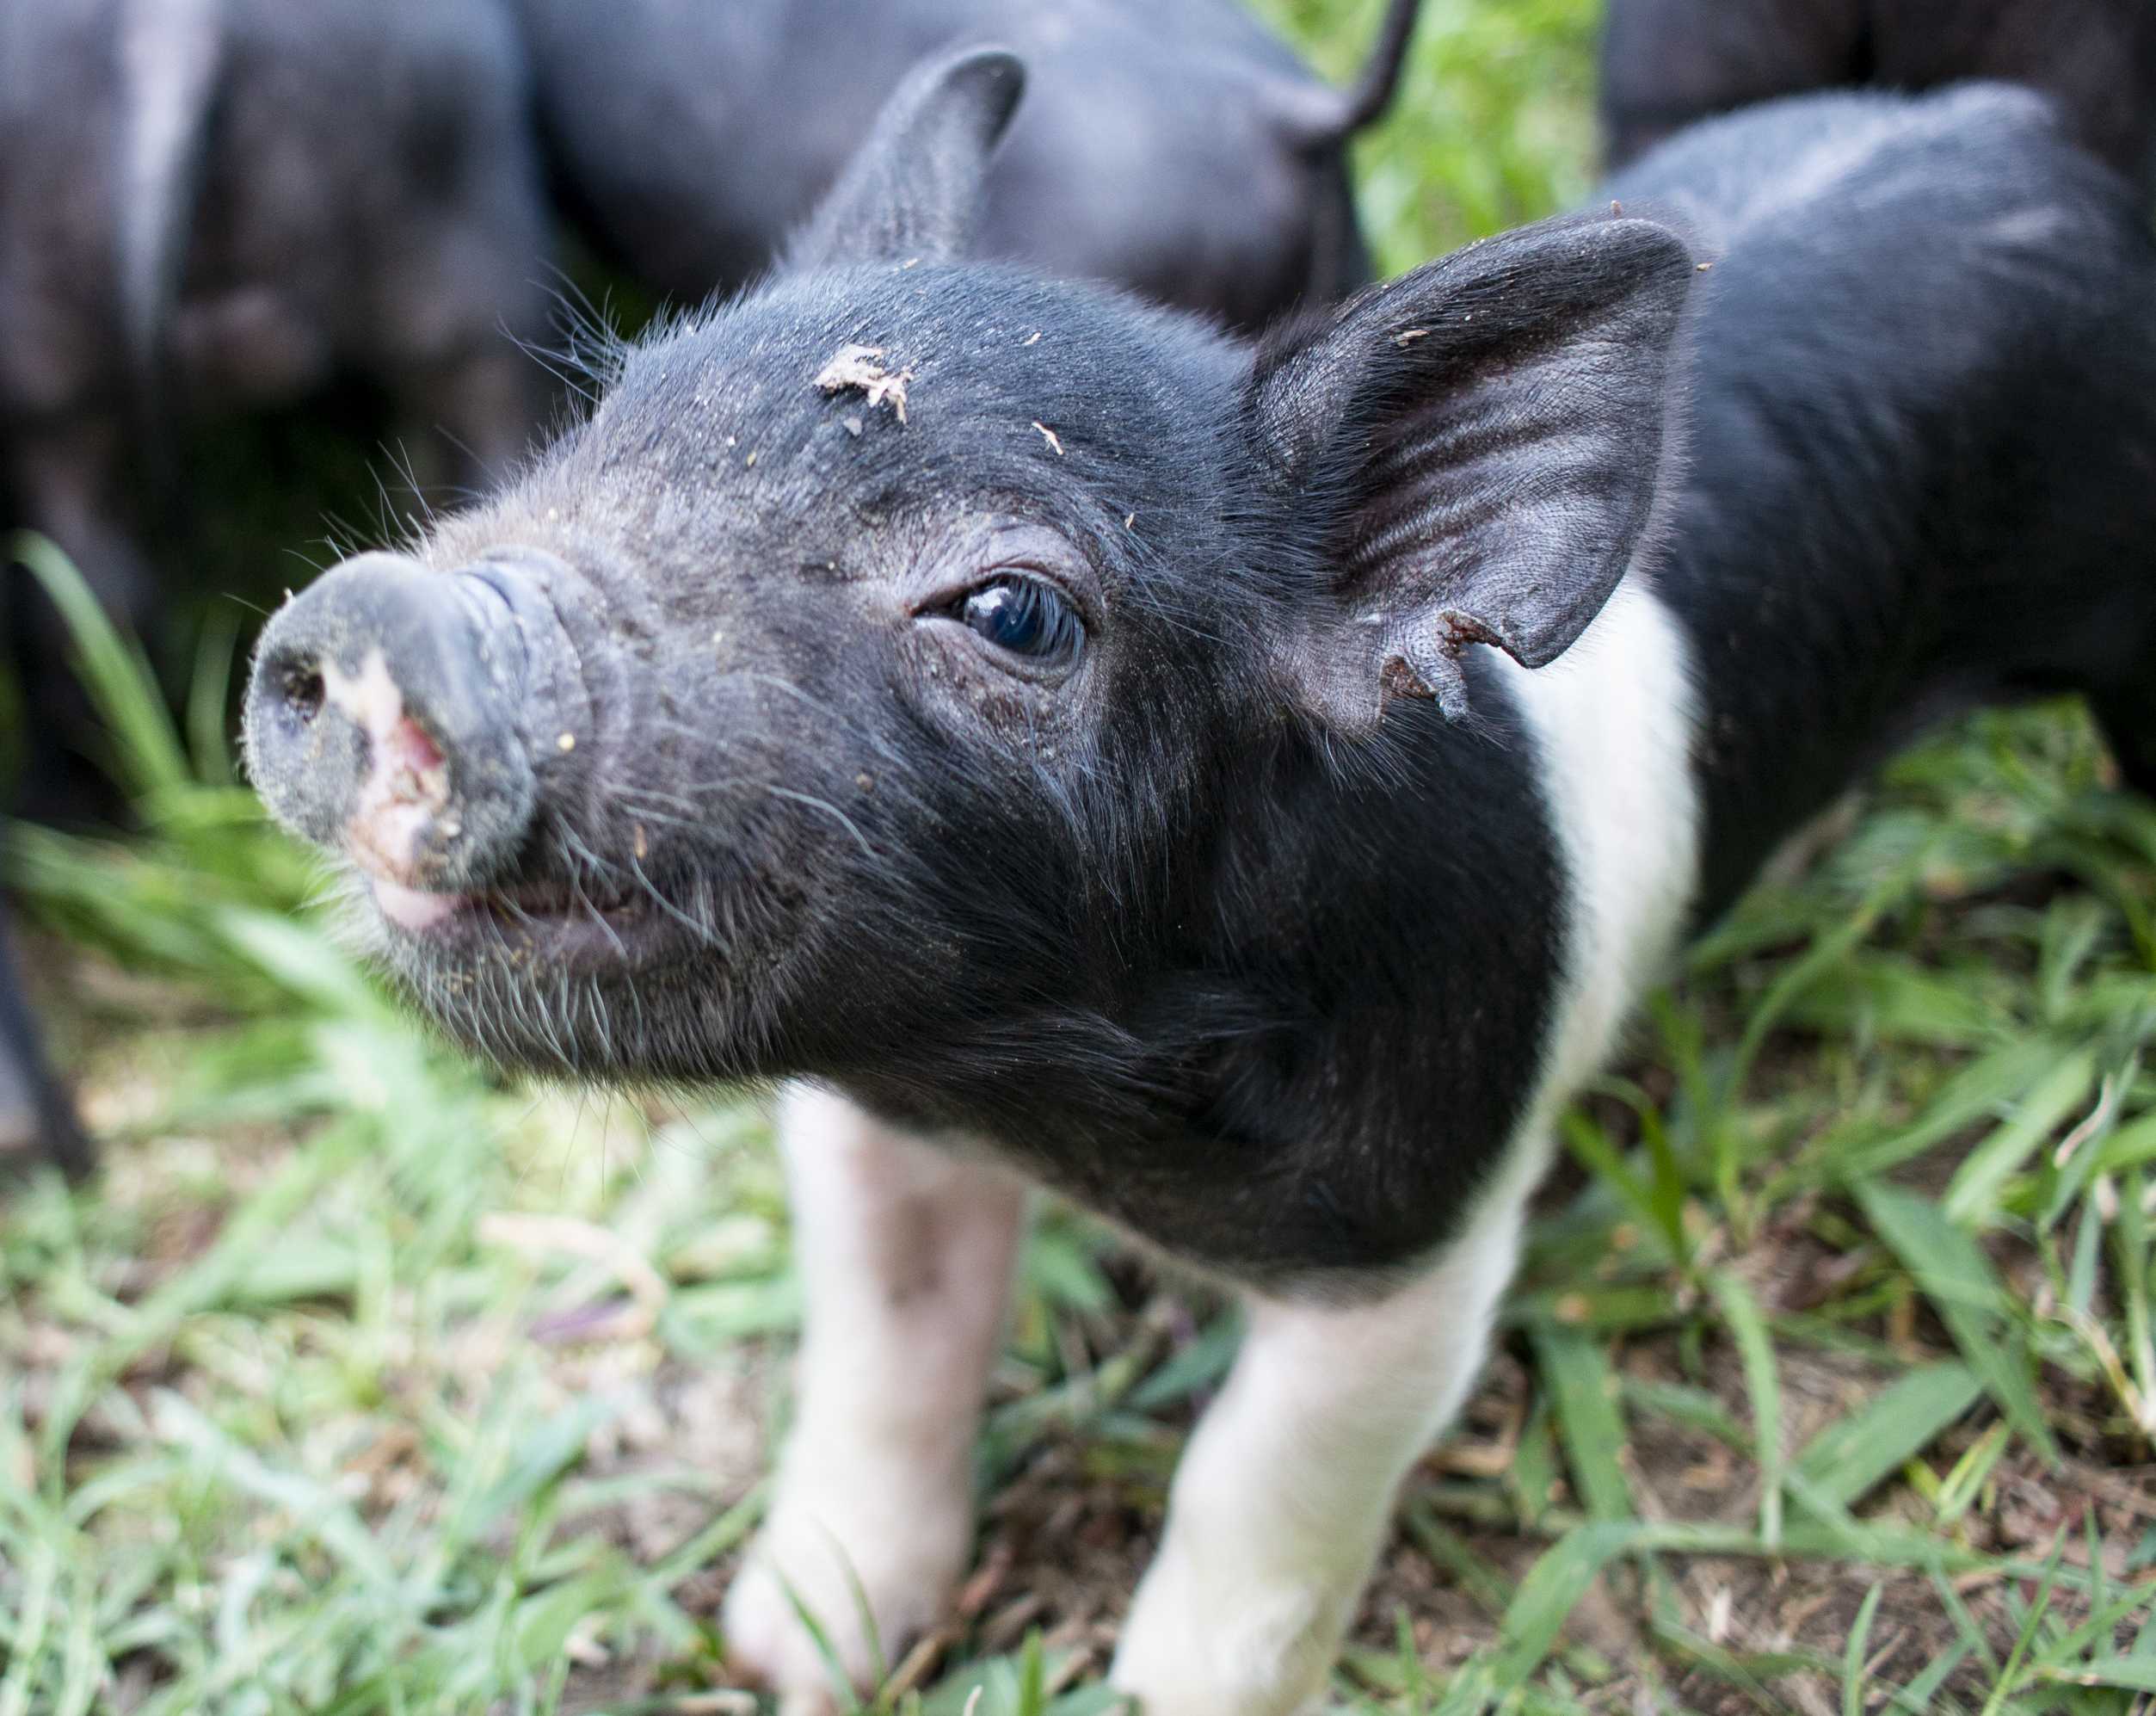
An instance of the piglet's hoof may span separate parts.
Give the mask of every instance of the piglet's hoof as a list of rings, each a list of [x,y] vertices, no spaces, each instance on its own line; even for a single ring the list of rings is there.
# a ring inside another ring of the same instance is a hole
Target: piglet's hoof
[[[894,1509],[885,1519],[856,1521],[844,1543],[818,1518],[780,1506],[753,1547],[726,1599],[722,1620],[729,1673],[778,1694],[788,1716],[835,1716],[840,1705],[834,1669],[863,1694],[939,1619],[962,1565],[970,1524],[961,1490],[939,1508]],[[836,1483],[817,1493],[846,1495],[851,1486]],[[812,1615],[824,1641],[821,1645],[802,1617]]]
[[[782,1716],[836,1716],[838,1700],[829,1683],[831,1671],[791,1604],[782,1582],[768,1568],[753,1562],[742,1570],[728,1596],[724,1610],[724,1664],[730,1682],[777,1694]]]

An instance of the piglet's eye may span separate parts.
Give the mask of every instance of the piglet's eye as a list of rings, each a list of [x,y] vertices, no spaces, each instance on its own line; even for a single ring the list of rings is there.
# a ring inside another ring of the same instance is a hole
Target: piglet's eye
[[[1011,573],[999,577],[970,590],[959,605],[957,616],[989,643],[1012,654],[1049,664],[1067,662],[1075,655],[1084,639],[1084,626],[1067,599],[1045,581]]]

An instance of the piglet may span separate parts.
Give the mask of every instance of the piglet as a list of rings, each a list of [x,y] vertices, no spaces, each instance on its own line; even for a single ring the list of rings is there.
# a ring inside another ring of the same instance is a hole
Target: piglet
[[[1103,278],[1253,330],[1297,304],[1331,302],[1370,277],[1346,169],[1348,142],[1384,114],[1396,89],[1420,0],[1390,0],[1367,65],[1346,90],[1325,85],[1238,0],[1091,0],[1051,6],[1023,0],[517,0],[533,59],[541,129],[559,193],[606,250],[650,287],[691,300],[752,278],[815,205],[861,139],[890,89],[925,54],[988,40],[1019,50],[1029,63],[1029,94],[983,189],[976,246],[1056,274]]]
[[[1252,344],[1110,290],[965,257],[991,149],[1020,83],[1011,56],[971,49],[910,77],[773,279],[616,356],[597,407],[508,490],[403,551],[351,559],[284,608],[263,635],[248,696],[252,775],[274,814],[351,870],[374,950],[418,1009],[488,1061],[577,1081],[785,1080],[779,1110],[808,1305],[796,1422],[763,1533],[726,1606],[730,1660],[805,1704],[827,1685],[798,1596],[856,1680],[937,1616],[968,1554],[970,1453],[1030,1184],[1050,1185],[1243,1294],[1244,1349],[1182,1456],[1158,1553],[1136,1594],[1112,1674],[1154,1716],[1283,1716],[1318,1694],[1389,1525],[1394,1490],[1474,1379],[1556,1120],[1689,928],[1722,911],[1777,842],[1919,725],[1971,701],[2079,685],[2095,694],[2137,782],[2154,782],[2156,258],[2127,186],[2065,139],[2040,98],[2007,88],[1802,101],[1705,128],[1641,166],[1591,211],[1481,243]]]

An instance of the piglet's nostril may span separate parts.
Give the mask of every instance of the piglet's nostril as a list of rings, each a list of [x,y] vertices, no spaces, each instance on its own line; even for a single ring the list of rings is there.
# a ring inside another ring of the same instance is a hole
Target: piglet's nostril
[[[325,684],[320,670],[294,666],[285,667],[277,679],[285,713],[297,725],[310,725],[319,714],[325,698]]]

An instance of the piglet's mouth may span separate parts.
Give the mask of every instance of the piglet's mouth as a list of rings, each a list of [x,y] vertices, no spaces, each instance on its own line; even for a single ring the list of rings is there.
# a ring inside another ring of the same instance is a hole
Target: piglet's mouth
[[[367,878],[373,900],[394,939],[447,954],[483,950],[533,957],[555,964],[602,966],[638,961],[668,935],[672,921],[641,896],[599,894],[567,886],[535,885],[459,892],[413,889],[376,874]]]

